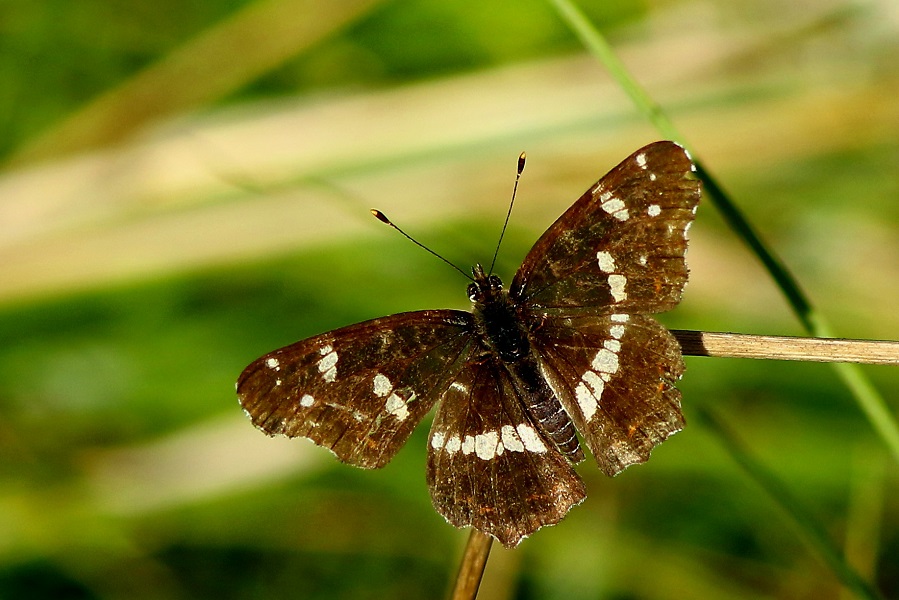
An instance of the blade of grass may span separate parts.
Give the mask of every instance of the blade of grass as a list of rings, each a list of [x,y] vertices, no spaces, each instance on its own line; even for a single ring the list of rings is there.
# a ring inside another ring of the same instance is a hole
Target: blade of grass
[[[738,439],[733,430],[708,408],[700,405],[697,409],[697,414],[705,425],[707,430],[712,432],[734,460],[790,517],[800,534],[810,547],[828,566],[844,585],[858,597],[868,599],[883,599],[882,595],[855,570],[846,560],[843,554],[833,542],[822,525],[776,475],[749,453],[742,441]]]
[[[845,529],[844,552],[846,560],[868,579],[875,579],[880,551],[881,533],[884,527],[884,504],[888,494],[885,477],[887,464],[882,453],[877,453],[872,460],[871,449],[866,445],[858,447],[853,458]],[[841,600],[848,600],[848,592],[841,595]]]
[[[816,337],[832,337],[830,326],[825,319],[814,307],[784,263],[763,241],[720,184],[706,169],[663,110],[631,75],[607,41],[574,4],[568,0],[550,0],[565,22],[576,34],[587,48],[606,68],[643,114],[666,138],[679,141],[692,153],[698,174],[703,183],[704,194],[718,209],[728,224],[756,255],[775,281],[807,332]],[[849,364],[833,364],[832,366],[896,461],[899,461],[899,426],[882,397],[857,365]]]

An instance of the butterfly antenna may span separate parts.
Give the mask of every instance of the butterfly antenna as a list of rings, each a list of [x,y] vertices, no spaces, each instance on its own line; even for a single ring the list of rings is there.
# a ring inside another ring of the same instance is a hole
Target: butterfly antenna
[[[488,274],[492,274],[498,255],[499,250],[510,218],[515,199],[520,178],[525,166],[526,160],[526,153],[522,152],[518,159],[517,171],[510,203],[505,220],[488,273]]]
[[[468,279],[473,281],[472,277],[460,268],[442,256],[416,240],[396,225],[383,213],[380,210],[374,209],[369,210],[373,216],[383,223],[393,228],[410,241],[447,264]]]

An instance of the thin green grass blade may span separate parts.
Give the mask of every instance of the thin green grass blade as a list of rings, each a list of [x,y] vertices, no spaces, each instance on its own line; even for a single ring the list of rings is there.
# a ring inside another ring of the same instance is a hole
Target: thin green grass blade
[[[859,598],[876,600],[880,600],[884,597],[848,563],[843,554],[829,536],[826,530],[804,505],[792,494],[785,484],[764,465],[751,455],[734,431],[707,407],[698,406],[697,414],[705,425],[707,430],[713,433],[730,455],[759,486],[778,503],[791,519],[802,537],[816,554],[817,553],[844,585]]]

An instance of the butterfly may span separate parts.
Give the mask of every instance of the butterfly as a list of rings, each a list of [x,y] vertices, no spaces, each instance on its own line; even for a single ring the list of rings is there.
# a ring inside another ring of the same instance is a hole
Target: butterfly
[[[428,310],[396,314],[337,329],[278,349],[255,360],[241,374],[236,385],[239,401],[254,425],[269,435],[304,437],[332,451],[341,461],[363,468],[382,468],[405,443],[418,423],[437,405],[428,440],[427,482],[435,509],[453,526],[476,528],[511,548],[543,526],[556,524],[586,496],[585,485],[572,466],[585,458],[578,433],[603,472],[612,477],[631,464],[646,462],[654,447],[684,427],[680,394],[674,385],[685,369],[677,340],[650,315],[672,309],[680,300],[688,275],[685,259],[688,232],[700,200],[700,185],[688,152],[672,141],[659,141],[640,148],[587,190],[534,244],[506,290],[499,277],[475,264],[467,291],[473,310]]]

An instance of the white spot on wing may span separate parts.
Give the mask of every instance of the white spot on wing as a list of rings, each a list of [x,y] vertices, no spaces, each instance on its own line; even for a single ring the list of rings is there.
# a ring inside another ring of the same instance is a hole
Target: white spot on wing
[[[266,366],[271,369],[280,370],[280,364],[277,358],[271,357],[265,361]]]
[[[337,352],[333,352],[325,355],[318,363],[318,371],[326,371],[332,367],[337,364]]]
[[[627,280],[624,275],[616,274],[612,274],[608,276],[608,281],[610,288],[610,292],[615,302],[620,302],[627,299],[627,295],[625,291],[625,287]]]
[[[461,448],[461,443],[460,439],[458,435],[453,435],[446,441],[445,448],[448,453],[452,455],[459,451]]]
[[[522,442],[525,448],[529,451],[537,453],[543,453],[548,450],[535,430],[529,425],[525,423],[517,425],[517,431]]]
[[[612,325],[609,330],[611,336],[616,339],[620,339],[625,333],[625,329],[623,325]]]
[[[598,396],[602,393],[603,383],[593,371],[588,371],[584,376],[585,380],[588,375],[595,377],[599,388],[599,394],[589,388],[587,384],[583,381],[578,384],[575,391],[576,395],[576,400],[586,421],[590,421],[598,409]]]
[[[445,434],[442,432],[436,432],[432,435],[431,442],[431,447],[436,450],[438,450],[444,446],[445,440]]]
[[[614,322],[619,323],[625,323],[629,321],[629,314],[624,314],[617,313],[611,315],[610,319]]]
[[[605,340],[603,344],[604,347],[609,350],[616,353],[620,351],[621,343],[616,339],[611,339],[609,340]]]
[[[655,217],[661,214],[661,207],[656,204],[652,204],[648,206],[647,213],[650,217]]]
[[[599,197],[602,202],[601,207],[604,211],[621,221],[626,221],[629,217],[629,213],[623,201],[620,199],[612,197],[610,193],[606,192]]]
[[[590,417],[586,414],[594,415],[598,405],[592,392],[582,380],[576,387],[575,392],[577,402],[585,419],[589,421]]]
[[[597,353],[592,362],[591,366],[595,371],[604,373],[613,374],[617,372],[619,366],[618,357],[616,353],[606,348],[602,348]]]
[[[378,372],[373,379],[373,391],[376,396],[381,397],[385,397],[392,391],[393,387],[391,381],[384,375]]]
[[[402,398],[395,393],[391,393],[386,402],[385,409],[388,413],[394,416],[401,421],[406,419],[409,413],[406,403]]]
[[[310,407],[315,403],[314,397],[308,394],[306,394],[301,397],[300,402],[301,407]]]
[[[656,181],[657,177],[655,173],[650,173],[649,177],[651,181]]]
[[[461,447],[463,454],[467,455],[472,453],[474,449],[474,437],[470,435],[466,435],[461,445]]]
[[[518,452],[524,452],[524,446],[517,434],[514,427],[510,425],[504,425],[501,430],[502,445],[511,451]]]
[[[635,158],[636,162],[641,169],[646,169],[647,167],[646,155],[643,153],[639,153]]]
[[[589,387],[598,402],[604,389],[604,380],[593,371],[587,371],[582,377],[582,381]]]
[[[479,434],[475,437],[475,452],[478,457],[484,460],[488,460],[496,456],[499,437],[496,431],[491,431]]]
[[[606,212],[610,214],[614,213],[618,211],[625,210],[626,208],[622,200],[615,198],[610,197],[609,199],[601,204],[601,208]]]
[[[328,345],[319,350],[322,356],[318,363],[318,369],[325,381],[332,382],[336,380],[336,364],[338,360],[338,354],[333,350],[332,346]]]
[[[596,254],[599,267],[603,272],[608,273],[615,272],[616,266],[614,259],[610,253],[604,251],[600,251]]]

